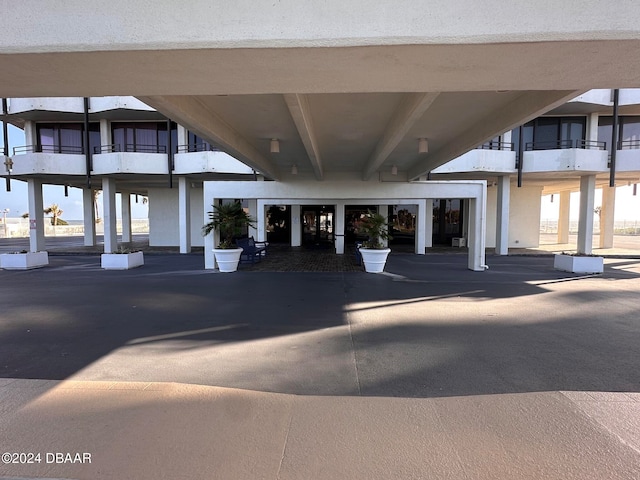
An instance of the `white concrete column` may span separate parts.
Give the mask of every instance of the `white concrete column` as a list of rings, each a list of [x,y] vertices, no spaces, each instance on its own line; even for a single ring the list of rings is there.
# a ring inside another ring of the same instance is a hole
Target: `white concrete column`
[[[31,146],[35,146],[37,143],[37,138],[35,124],[33,121],[24,121],[24,129],[25,141],[26,145]]]
[[[301,246],[302,235],[301,224],[301,207],[299,204],[291,205],[291,247],[297,247]]]
[[[213,269],[217,268],[215,257],[213,251],[214,246],[219,243],[219,232],[214,230],[213,232],[208,235],[204,236],[204,247],[205,269]],[[212,205],[217,204],[219,200],[211,197],[210,190],[207,182],[205,182],[203,192],[203,201],[204,205],[203,225],[209,223],[211,219],[209,214],[213,209]]]
[[[596,179],[595,175],[587,175],[580,178],[580,204],[577,249],[577,253],[589,255],[592,253],[593,233],[593,221],[595,193],[595,183]]]
[[[587,123],[586,140],[589,141],[598,141],[598,125],[599,113],[593,113],[589,115]]]
[[[388,219],[388,205],[382,205],[382,204],[377,206],[378,210],[378,212],[386,218]],[[381,239],[381,243],[384,247],[388,247],[388,240],[385,240]]]
[[[424,256],[427,242],[427,225],[428,223],[427,218],[431,219],[430,215],[428,218],[426,213],[432,205],[432,200],[419,200],[417,206],[415,241],[415,253]]]
[[[117,239],[116,220],[117,216],[116,211],[116,184],[114,179],[107,177],[102,178],[103,201],[104,237],[104,253],[113,253],[117,248]]]
[[[29,178],[27,181],[28,187],[29,223],[30,223],[30,252],[45,251],[44,221],[43,202],[42,183],[39,179]]]
[[[267,232],[266,217],[267,205],[263,202],[258,201],[257,206],[257,216],[256,220],[257,228],[257,236],[256,241],[262,242],[266,241],[266,230]]]
[[[249,199],[248,204],[249,214],[251,218],[257,221],[258,214],[257,205],[257,199]],[[248,231],[248,237],[254,237],[254,239],[258,239],[257,230],[257,223],[254,223],[254,226],[249,226]]]
[[[569,244],[570,211],[570,202],[571,192],[567,191],[562,191],[559,195],[559,203],[558,236],[557,240],[559,244]]]
[[[185,254],[190,253],[191,249],[191,182],[185,177],[178,177],[178,196],[179,210],[178,214],[179,232],[179,250],[181,254]]]
[[[425,250],[433,246],[433,199],[426,199],[425,204],[425,208],[423,214],[425,225]]]
[[[510,186],[510,177],[507,175],[503,175],[498,178],[496,224],[496,242],[495,253],[498,255],[508,255],[509,237],[509,222]]]
[[[131,197],[129,192],[121,192],[121,211],[122,233],[122,243],[130,243],[132,240],[131,215]]]
[[[179,124],[177,124],[177,140],[178,146],[188,145],[188,133],[187,129],[183,126]]]
[[[599,248],[613,248],[614,222],[615,200],[615,196],[616,188],[607,185],[602,188],[602,204],[600,214],[600,227]]]
[[[469,251],[468,258],[468,268],[474,271],[485,271],[486,213],[486,186],[483,191],[483,195],[477,198],[471,198],[468,202],[469,221],[468,226],[468,247]]]
[[[84,246],[96,246],[96,233],[95,212],[93,200],[93,190],[88,188],[82,188],[83,208],[84,239]]]
[[[335,206],[335,215],[333,229],[334,227],[335,243],[336,253],[341,255],[345,253],[345,202],[338,202]]]
[[[505,143],[511,143],[512,141],[512,132],[513,131],[509,130],[502,135],[502,142]],[[506,147],[504,147],[502,148],[507,150],[510,148]]]
[[[110,145],[113,143],[111,130],[110,121],[106,119],[100,119],[100,141],[101,145]]]

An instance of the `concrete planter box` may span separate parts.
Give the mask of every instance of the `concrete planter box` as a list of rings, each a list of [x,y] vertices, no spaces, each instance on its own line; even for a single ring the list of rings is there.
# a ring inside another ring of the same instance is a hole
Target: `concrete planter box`
[[[577,256],[571,255],[559,254],[554,256],[554,269],[574,273],[603,273],[603,257],[593,256]]]
[[[241,254],[242,254],[243,250],[241,247],[236,249],[213,249],[216,263],[217,262],[219,271],[225,273],[229,273],[237,271],[238,266]]]
[[[383,272],[386,261],[389,254],[391,250],[389,248],[383,249],[374,249],[360,248],[359,250],[365,267],[365,271],[369,273],[379,273]]]
[[[0,268],[8,270],[25,270],[39,268],[49,264],[48,258],[48,254],[45,250],[40,252],[12,253],[4,254],[0,255]]]
[[[108,270],[125,270],[135,268],[144,265],[144,259],[143,252],[134,252],[132,253],[125,253],[121,254],[117,253],[107,253],[101,255],[101,268]]]

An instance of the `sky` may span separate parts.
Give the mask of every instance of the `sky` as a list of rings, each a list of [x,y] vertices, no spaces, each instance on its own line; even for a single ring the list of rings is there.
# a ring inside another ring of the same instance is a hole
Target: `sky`
[[[82,190],[75,188],[69,188],[69,197],[64,197],[64,186],[46,185],[43,188],[43,203],[46,207],[56,202],[63,211],[62,218],[66,220],[79,220],[83,219]],[[18,217],[27,212],[28,208],[27,186],[26,182],[11,180],[11,192],[6,192],[5,182],[0,182],[0,211],[9,208],[9,217]],[[633,196],[633,186],[624,185],[616,189],[615,221],[640,221],[640,194]],[[558,218],[559,199],[557,194],[552,202],[551,195],[542,196],[541,209],[541,220],[554,220]],[[8,125],[10,154],[15,146],[25,145],[24,132],[13,125]],[[148,204],[143,204],[141,200],[137,203],[132,198],[131,207],[133,219],[148,218]],[[579,210],[579,192],[571,194],[570,220],[577,221]],[[595,196],[595,207],[601,205],[601,190],[597,189]],[[120,196],[116,195],[117,212],[120,212]],[[102,195],[98,200],[99,208],[102,212]],[[0,128],[0,145],[2,145],[2,132]]]

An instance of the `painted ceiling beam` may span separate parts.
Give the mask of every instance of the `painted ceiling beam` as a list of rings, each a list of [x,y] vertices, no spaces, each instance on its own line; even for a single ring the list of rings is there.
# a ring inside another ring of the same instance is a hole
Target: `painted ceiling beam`
[[[562,90],[560,91],[527,91],[513,101],[491,112],[472,127],[468,129],[434,152],[421,157],[413,165],[408,168],[408,180],[415,180],[442,165],[477,147],[486,141],[527,122],[568,101],[583,93],[583,90]]]
[[[317,180],[323,180],[324,176],[322,161],[320,155],[307,96],[300,94],[285,94],[284,98],[295,124],[308,156],[310,162]]]
[[[261,154],[247,139],[234,129],[213,111],[193,96],[143,96],[137,98],[206,140],[221,146],[224,151],[268,178],[276,180],[281,177],[275,164]]]
[[[373,174],[377,171],[406,135],[416,122],[422,117],[438,96],[439,92],[433,93],[414,93],[406,95],[395,112],[373,153],[367,162],[364,168],[362,177],[364,181],[369,180]]]

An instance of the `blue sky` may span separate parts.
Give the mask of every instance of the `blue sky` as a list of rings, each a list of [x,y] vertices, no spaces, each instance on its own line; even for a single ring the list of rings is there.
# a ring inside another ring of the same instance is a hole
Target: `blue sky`
[[[83,219],[82,190],[75,188],[69,188],[69,196],[65,198],[63,186],[45,185],[43,189],[43,203],[46,207],[56,202],[63,211],[62,218],[68,220],[79,220]],[[27,186],[26,182],[11,180],[11,192],[6,191],[5,181],[1,180],[0,185],[0,211],[6,208],[10,210],[8,217],[17,217],[28,211],[28,205]],[[24,131],[12,125],[8,125],[8,132],[10,151],[11,156],[14,147],[25,145]],[[141,200],[137,205],[132,198],[132,218],[148,218],[148,205],[143,205]],[[120,207],[120,196],[118,195],[116,201],[118,211]],[[0,129],[0,145],[4,145],[2,137],[2,129]],[[98,200],[100,211],[102,211],[101,195]]]

